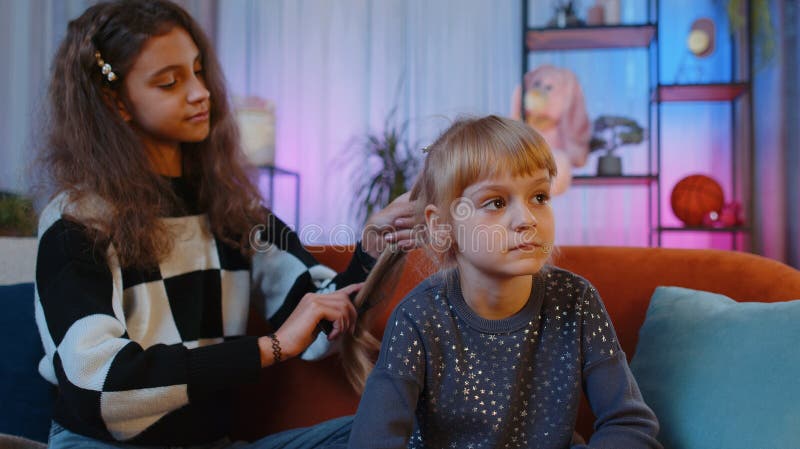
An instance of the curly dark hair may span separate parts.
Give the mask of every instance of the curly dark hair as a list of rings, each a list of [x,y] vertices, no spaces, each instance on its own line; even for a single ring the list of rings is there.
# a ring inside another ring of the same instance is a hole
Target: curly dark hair
[[[171,248],[169,231],[160,219],[178,203],[168,180],[152,170],[143,144],[129,124],[122,119],[111,98],[125,98],[123,81],[148,39],[165,34],[175,27],[181,27],[190,35],[199,49],[204,68],[205,83],[211,99],[209,136],[199,143],[182,143],[183,153],[193,155],[183,159],[183,176],[197,187],[199,207],[207,213],[214,235],[245,253],[249,251],[248,232],[255,223],[266,223],[267,211],[261,206],[259,193],[247,176],[241,152],[238,131],[232,114],[220,65],[209,40],[194,19],[183,8],[164,0],[126,0],[97,3],[69,24],[67,33],[54,58],[48,96],[45,134],[38,159],[52,194],[67,192],[71,201],[97,197],[108,205],[108,213],[101,218],[82,221],[93,239],[107,241],[113,245],[123,267],[150,267],[163,258]],[[109,83],[97,65],[96,50],[107,61],[112,61],[117,80]]]

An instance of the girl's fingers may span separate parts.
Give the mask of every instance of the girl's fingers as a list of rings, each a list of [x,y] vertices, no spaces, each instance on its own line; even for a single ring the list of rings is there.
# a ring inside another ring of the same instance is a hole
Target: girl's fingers
[[[416,220],[414,220],[413,216],[406,216],[395,219],[394,224],[395,228],[411,228],[416,224]]]
[[[333,340],[346,331],[351,333],[354,332],[357,319],[357,312],[350,300],[348,292],[354,292],[359,290],[364,285],[361,283],[350,285],[333,293],[329,294],[326,301],[324,301],[322,311],[323,318],[333,323],[332,331],[328,335],[328,340]]]
[[[401,250],[408,251],[413,250],[419,246],[416,240],[405,240],[407,241],[400,242],[399,241],[398,246]]]
[[[393,232],[387,233],[384,237],[386,241],[391,242],[398,242],[411,239],[414,235],[414,231],[410,229],[404,229]]]
[[[394,233],[386,234],[386,238],[387,242],[395,243],[399,249],[404,250],[408,250],[413,249],[419,246],[419,243],[414,232],[410,230],[405,230],[403,231],[399,231]]]
[[[338,319],[333,324],[333,328],[331,332],[328,334],[327,338],[330,342],[331,341],[335,339],[339,336],[340,332],[340,327],[341,325]]]
[[[343,332],[347,331],[352,333],[350,330],[350,322],[344,318],[340,318],[335,320],[333,324],[333,329],[331,333],[327,337],[329,341],[334,340],[340,336]]]
[[[364,285],[364,282],[360,282],[362,283],[357,283],[348,285],[340,289],[333,293],[333,294],[338,293],[342,293],[346,296],[348,296],[359,291]]]

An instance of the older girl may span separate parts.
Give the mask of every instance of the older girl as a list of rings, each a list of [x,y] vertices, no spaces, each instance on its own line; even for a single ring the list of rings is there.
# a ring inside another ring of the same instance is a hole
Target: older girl
[[[39,367],[43,376],[59,388],[49,446],[56,448],[171,446],[227,447],[232,387],[258,378],[261,369],[295,356],[320,357],[327,353],[329,340],[353,331],[357,313],[350,301],[377,256],[381,232],[374,232],[358,247],[349,268],[338,274],[318,264],[303,248],[296,234],[263,207],[239,160],[239,142],[219,64],[201,28],[184,10],[165,0],[128,0],[98,3],[72,22],[54,60],[49,94],[51,115],[41,162],[55,192],[40,217],[36,279],[36,317],[46,354]],[[255,447],[307,448],[346,441],[349,421],[345,419],[259,441]],[[268,317],[275,331],[270,335],[244,336],[250,301]],[[378,229],[401,221],[410,206],[402,200],[372,218],[370,225]],[[317,330],[322,322],[332,323],[330,335],[317,337]],[[395,240],[408,241],[403,231],[389,235]]]

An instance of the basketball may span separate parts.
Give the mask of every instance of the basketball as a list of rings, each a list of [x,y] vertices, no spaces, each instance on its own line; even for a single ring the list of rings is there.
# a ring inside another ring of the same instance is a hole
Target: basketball
[[[724,204],[724,193],[719,183],[712,178],[704,175],[691,175],[680,180],[674,187],[671,193],[671,206],[675,216],[689,226],[701,226],[704,216],[713,211],[719,214]]]

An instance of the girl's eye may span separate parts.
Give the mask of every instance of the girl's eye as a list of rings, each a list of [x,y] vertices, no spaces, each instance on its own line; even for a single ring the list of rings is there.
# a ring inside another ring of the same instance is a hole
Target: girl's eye
[[[483,207],[488,209],[491,210],[497,210],[501,209],[506,206],[505,205],[505,201],[501,198],[495,198],[488,201],[483,204]]]
[[[171,82],[160,84],[158,86],[159,88],[166,89],[172,88],[176,84],[176,80],[172,80]]]
[[[548,194],[543,193],[539,193],[534,196],[534,201],[538,204],[545,204],[549,203],[550,197]]]

